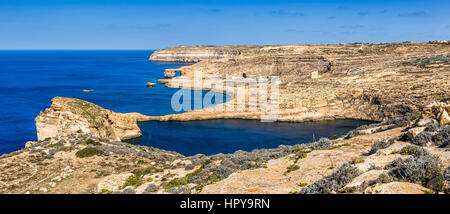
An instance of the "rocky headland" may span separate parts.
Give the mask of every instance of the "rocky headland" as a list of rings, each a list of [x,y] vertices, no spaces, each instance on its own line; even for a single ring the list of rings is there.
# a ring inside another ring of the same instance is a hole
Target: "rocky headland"
[[[148,120],[191,120],[221,118],[258,119],[264,112],[248,110],[221,111],[212,107],[205,109],[157,117],[146,116],[138,113],[120,114],[79,99],[57,97],[53,99],[53,104],[36,118],[38,142],[27,142],[24,149],[0,157],[0,193],[249,193],[448,193],[450,178],[450,82],[449,43],[445,41],[425,43],[412,42],[379,44],[295,45],[272,46],[178,47],[155,51],[149,59],[157,61],[192,62],[197,63],[179,68],[166,70],[165,79],[158,81],[169,87],[178,87],[176,81],[192,82],[194,70],[199,69],[203,71],[202,85],[211,85],[208,89],[220,91],[217,85],[230,81],[226,76],[280,76],[279,92],[280,110],[277,120],[295,122],[341,118],[366,119],[378,122],[360,127],[344,135],[309,143],[248,152],[240,151],[230,154],[185,156],[156,148],[133,145],[121,142],[141,135],[137,122]],[[183,78],[174,77],[177,70]],[[233,99],[227,103],[235,104]]]

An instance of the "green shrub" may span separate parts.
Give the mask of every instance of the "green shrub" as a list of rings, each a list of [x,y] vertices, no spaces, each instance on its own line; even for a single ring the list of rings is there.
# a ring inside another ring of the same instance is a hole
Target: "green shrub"
[[[188,179],[194,176],[195,176],[199,175],[202,171],[202,168],[200,168],[198,169],[193,172],[186,175],[185,178]]]
[[[416,153],[416,151],[420,150],[418,149],[423,149],[417,146],[413,146],[409,145],[404,147],[400,150],[400,154],[403,155],[412,155]]]
[[[113,194],[115,193],[106,189],[102,189],[100,193],[99,191],[99,194]]]
[[[339,139],[339,135],[338,137],[336,134],[332,136],[331,135],[330,140],[334,140]]]
[[[133,175],[129,177],[128,178],[125,183],[123,187],[121,188],[124,188],[128,186],[132,186],[132,187],[136,188],[143,184],[145,182],[137,176],[135,175]]]
[[[133,173],[137,176],[141,176],[149,174],[153,174],[158,172],[162,172],[163,170],[164,169],[159,169],[153,166],[149,166],[149,167],[134,170]]]
[[[206,160],[202,163],[201,168],[204,168],[211,163],[211,160],[208,159]]]
[[[308,185],[308,183],[303,182],[296,184],[300,187],[304,187]]]
[[[81,158],[90,157],[96,155],[102,155],[103,153],[104,152],[95,148],[90,147],[86,147],[88,148],[85,148],[76,152],[76,157]]]
[[[87,145],[100,145],[102,144],[98,142],[91,139],[87,139],[87,141],[86,139],[84,143]]]
[[[350,144],[349,143],[345,143],[343,144],[331,146],[333,147],[330,149],[334,149],[339,148],[345,146],[350,146]]]
[[[178,188],[188,184],[188,183],[185,179],[181,178],[176,178],[162,185],[163,189],[167,191],[173,188]]]
[[[351,193],[355,191],[355,189],[351,187],[344,187],[342,190],[343,193]]]
[[[300,167],[297,165],[293,164],[289,166],[288,165],[286,173],[290,173],[291,172],[299,169]]]
[[[307,153],[303,153],[305,152],[301,153],[295,155],[295,162],[296,164],[298,160],[301,159],[302,159],[307,157]]]

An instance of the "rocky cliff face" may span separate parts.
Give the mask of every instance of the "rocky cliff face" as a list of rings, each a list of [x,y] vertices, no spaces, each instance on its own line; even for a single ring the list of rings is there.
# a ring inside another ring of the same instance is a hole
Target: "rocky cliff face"
[[[118,113],[108,110],[96,105],[79,99],[59,97],[55,97],[52,101],[51,107],[40,113],[35,119],[38,138],[39,140],[43,140],[47,138],[74,133],[85,133],[97,137],[118,141],[137,137],[141,136],[141,132],[136,122],[145,119],[146,117],[137,113],[130,113],[126,114]]]
[[[223,46],[219,47],[211,46],[181,46],[177,47],[169,48],[156,51],[150,56],[149,60],[154,61],[180,62],[185,63],[191,63],[196,62],[213,59],[229,58],[239,56],[242,50],[247,50],[253,48],[257,46]]]

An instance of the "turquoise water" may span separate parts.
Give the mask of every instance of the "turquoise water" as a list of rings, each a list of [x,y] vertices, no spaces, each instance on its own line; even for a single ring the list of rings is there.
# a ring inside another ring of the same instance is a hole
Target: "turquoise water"
[[[105,108],[120,112],[138,112],[148,115],[162,115],[175,113],[170,106],[171,96],[179,89],[171,89],[158,84],[153,88],[147,88],[145,84],[163,78],[163,72],[165,68],[177,68],[183,64],[154,63],[147,60],[152,52],[148,51],[136,50],[138,51],[0,51],[0,140],[0,154],[8,153],[23,148],[26,141],[36,140],[36,133],[34,119],[39,113],[50,106],[52,98],[56,96],[74,97],[92,102]],[[256,121],[228,120],[224,120],[220,122],[214,121],[172,122],[166,123],[156,122],[140,123],[144,136],[133,141],[135,143],[173,150],[183,154],[231,152],[240,149],[248,150],[256,148],[274,147],[280,144],[293,144],[307,141],[315,132],[317,137],[343,133],[359,125],[360,121],[325,123],[314,125],[301,124],[279,125],[277,123],[263,124]],[[94,90],[88,93],[81,92],[85,89]],[[322,131],[315,131],[318,127]]]

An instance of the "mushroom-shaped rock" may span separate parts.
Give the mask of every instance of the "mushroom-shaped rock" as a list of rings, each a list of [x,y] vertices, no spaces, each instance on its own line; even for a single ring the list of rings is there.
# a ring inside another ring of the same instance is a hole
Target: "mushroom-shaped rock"
[[[147,82],[146,85],[147,87],[151,88],[155,86],[156,84],[157,83]]]

